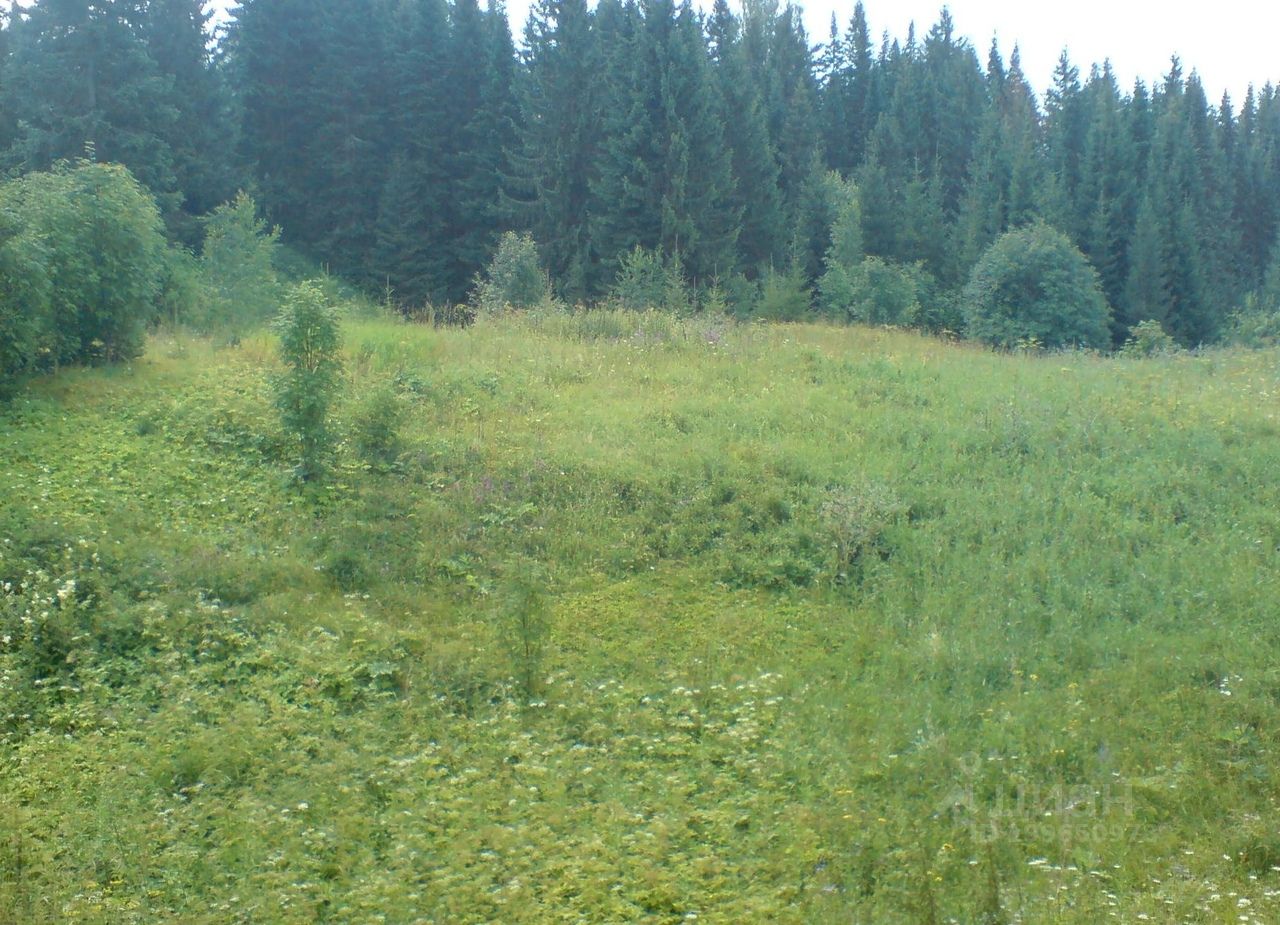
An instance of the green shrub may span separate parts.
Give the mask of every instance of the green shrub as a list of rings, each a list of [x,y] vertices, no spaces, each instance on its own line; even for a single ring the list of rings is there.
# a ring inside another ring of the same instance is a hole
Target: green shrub
[[[918,304],[914,318],[914,326],[922,330],[946,336],[963,335],[967,329],[961,292],[941,286],[932,275],[921,269],[918,276]]]
[[[761,281],[760,294],[752,313],[758,319],[787,322],[804,320],[810,314],[811,306],[810,296],[802,267],[794,264],[785,271],[768,270]]]
[[[893,263],[877,257],[867,257],[851,271],[839,266],[830,268],[820,282],[823,306],[827,313],[836,318],[865,324],[902,326],[914,323],[920,313],[920,296],[923,285],[923,272],[919,266]]]
[[[654,309],[675,312],[683,312],[689,309],[691,301],[679,258],[667,259],[658,251],[637,247],[621,257],[619,271],[612,293],[613,297],[622,308],[640,311]]]
[[[23,226],[14,213],[4,207],[7,188],[0,188],[0,399],[10,390],[18,377],[37,363],[43,334],[50,310],[51,294],[50,280],[45,270],[47,251],[43,241]]]
[[[1130,329],[1130,336],[1122,348],[1122,353],[1129,356],[1149,357],[1170,354],[1176,352],[1178,348],[1176,342],[1164,329],[1158,320],[1148,320],[1139,323]]]
[[[352,436],[355,447],[362,459],[374,466],[386,466],[394,461],[399,452],[401,443],[399,429],[404,417],[405,410],[403,402],[391,383],[378,383],[373,386],[357,405],[352,426]]]
[[[1241,308],[1231,316],[1225,337],[1230,342],[1244,346],[1264,348],[1280,344],[1280,308],[1268,311],[1256,295],[1249,295],[1245,300]]]
[[[886,528],[904,511],[905,507],[890,487],[874,483],[863,484],[829,491],[819,510],[826,540],[832,555],[831,573],[835,582],[842,583],[855,576],[855,570],[861,567],[866,556],[876,549]]]
[[[519,558],[513,565],[510,577],[500,598],[498,635],[515,671],[516,680],[526,698],[531,699],[538,694],[541,684],[541,668],[550,628],[546,590],[547,578],[545,571],[539,564]]]
[[[860,204],[855,186],[836,177],[828,182],[828,188],[835,192],[835,213],[831,225],[831,243],[824,257],[824,272],[818,282],[819,304],[823,311],[836,318],[846,318],[857,296],[859,271],[863,256]]]
[[[329,451],[329,412],[340,383],[340,333],[337,313],[314,283],[303,282],[290,292],[276,322],[280,339],[279,352],[287,370],[276,381],[276,400],[285,430],[293,436],[299,449],[298,477],[304,481],[311,480],[323,472]]]
[[[991,246],[975,266],[963,296],[969,335],[986,343],[1007,349],[1032,342],[1046,348],[1074,346],[1101,348],[1110,346],[1110,312],[1096,273],[1082,253],[1061,232],[1041,223],[1006,233]]]
[[[497,250],[482,278],[477,279],[473,300],[482,310],[494,312],[510,309],[525,309],[534,307],[546,301],[550,295],[549,278],[541,266],[535,243],[530,235],[506,232],[501,239]]]
[[[1241,306],[1231,317],[1226,336],[1229,341],[1250,347],[1269,347],[1280,343],[1280,242],[1278,242],[1260,288],[1246,295]]]
[[[210,306],[210,291],[200,261],[184,247],[170,247],[166,256],[166,263],[158,301],[158,316],[171,324],[176,324],[207,316]]]
[[[122,166],[81,162],[60,165],[51,172],[29,174],[0,187],[0,291],[5,297],[5,330],[0,336],[0,374],[6,378],[31,367],[55,367],[62,363],[114,361],[133,358],[142,351],[146,325],[154,319],[166,269],[166,251],[159,214],[153,199]]]
[[[192,315],[187,320],[201,329],[244,328],[263,323],[271,317],[279,303],[281,288],[276,269],[280,230],[259,218],[254,200],[241,191],[234,200],[219,207],[204,220],[205,232],[201,261],[209,289],[209,297],[201,312]]]

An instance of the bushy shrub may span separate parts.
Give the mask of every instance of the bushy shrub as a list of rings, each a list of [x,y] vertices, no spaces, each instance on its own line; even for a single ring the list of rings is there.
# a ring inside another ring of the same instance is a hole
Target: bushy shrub
[[[207,330],[250,327],[262,323],[272,317],[280,302],[281,288],[276,269],[280,231],[259,218],[254,200],[241,191],[232,201],[219,207],[204,220],[205,232],[201,261],[210,294],[200,312],[186,319],[197,327]]]
[[[1280,343],[1280,244],[1278,242],[1261,287],[1245,297],[1241,306],[1231,317],[1225,336],[1229,341],[1246,346],[1259,347],[1269,347]]]
[[[160,318],[172,324],[188,323],[193,319],[207,316],[210,305],[210,292],[201,263],[191,252],[182,247],[171,246],[167,253],[160,293],[157,300],[157,313]]]
[[[922,330],[946,336],[962,336],[966,330],[962,293],[957,290],[944,287],[927,271],[920,269],[918,273],[918,304],[914,318],[914,326]]]
[[[633,250],[621,257],[619,271],[612,293],[613,297],[622,308],[641,311],[651,309],[679,312],[687,311],[690,306],[690,295],[684,279],[682,266],[678,257],[668,259],[659,252],[636,246]]]
[[[276,401],[285,430],[295,439],[299,450],[298,477],[304,481],[312,480],[323,472],[329,451],[329,411],[338,390],[341,374],[339,321],[335,310],[315,283],[304,282],[295,287],[288,295],[276,321],[276,327],[280,338],[279,351],[286,368],[276,381]]]
[[[802,267],[797,262],[784,271],[768,270],[761,280],[759,297],[751,314],[756,318],[774,321],[800,321],[809,316],[811,309],[810,296]]]
[[[494,312],[510,309],[525,309],[534,307],[546,301],[550,295],[549,277],[541,265],[535,243],[530,235],[507,232],[501,237],[498,248],[483,276],[477,279],[473,300],[483,310]]]
[[[26,369],[55,367],[60,363],[113,361],[136,357],[142,350],[146,325],[154,320],[167,262],[161,220],[154,200],[122,166],[77,162],[8,182],[0,190],[0,292],[4,297],[4,333],[0,335],[0,374],[7,380]]]
[[[831,241],[824,258],[824,271],[818,282],[819,305],[824,312],[835,318],[846,318],[856,296],[858,271],[863,259],[860,206],[856,186],[837,177],[828,180],[826,185],[832,205],[833,217],[830,228]]]
[[[43,241],[22,225],[18,217],[5,206],[5,189],[0,189],[0,398],[4,397],[20,375],[35,366],[47,327],[51,298],[50,278],[45,271],[46,248]]]
[[[1225,335],[1228,341],[1243,346],[1264,348],[1280,344],[1280,307],[1268,311],[1256,294],[1245,298],[1244,304],[1230,319]]]
[[[874,325],[907,325],[915,323],[920,312],[920,297],[923,287],[923,272],[918,266],[893,263],[877,257],[866,257],[851,271],[840,265],[831,266],[820,282],[824,310],[836,319]]]
[[[819,511],[826,540],[832,556],[831,576],[836,583],[843,583],[852,577],[864,558],[872,552],[881,541],[883,533],[904,510],[904,506],[891,487],[881,484],[869,482],[830,490]]]
[[[394,462],[400,449],[400,428],[405,412],[404,403],[391,382],[374,383],[357,404],[352,427],[352,437],[356,452],[369,464],[378,467],[386,466]]]
[[[1150,357],[1175,353],[1178,348],[1172,336],[1167,333],[1158,320],[1146,320],[1130,328],[1130,336],[1122,348],[1122,353],[1128,356]]]
[[[983,342],[1006,349],[1033,342],[1048,349],[1072,346],[1103,348],[1110,345],[1110,312],[1095,269],[1065,235],[1043,223],[1007,232],[992,245],[975,266],[963,295],[968,333]]]

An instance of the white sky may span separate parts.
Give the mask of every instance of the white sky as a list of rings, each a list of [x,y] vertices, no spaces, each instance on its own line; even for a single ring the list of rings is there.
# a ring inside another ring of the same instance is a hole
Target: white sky
[[[1216,102],[1226,89],[1238,105],[1249,84],[1280,83],[1280,1],[1271,0],[1065,0],[952,0],[948,4],[959,34],[969,38],[984,63],[992,37],[998,36],[1006,61],[1014,43],[1019,43],[1025,72],[1038,91],[1046,88],[1061,50],[1067,48],[1074,63],[1086,77],[1090,65],[1109,58],[1126,91],[1139,76],[1150,85],[1167,72],[1171,54],[1179,54],[1186,70],[1197,69],[1211,101]],[[884,30],[901,39],[912,21],[922,35],[938,18],[942,0],[863,0],[876,46]],[[843,31],[852,13],[854,0],[808,0],[803,5],[812,42],[825,41],[833,11]],[[529,0],[506,0],[518,43]],[[217,10],[231,6],[235,0],[210,0]],[[700,7],[709,8],[712,0],[694,0]]]
[[[1211,101],[1216,102],[1226,89],[1239,104],[1249,84],[1280,83],[1280,3],[1275,0],[1213,0],[1207,3],[1184,0],[1061,0],[1051,3],[1040,0],[951,0],[948,5],[958,33],[969,38],[984,65],[992,37],[997,36],[1006,62],[1015,41],[1020,47],[1024,69],[1035,88],[1045,89],[1064,46],[1084,78],[1091,64],[1110,59],[1123,88],[1129,90],[1137,77],[1150,84],[1168,72],[1170,59],[1175,52],[1182,60],[1185,73],[1197,69]],[[877,37],[887,28],[894,37],[905,36],[908,24],[914,20],[921,35],[938,19],[942,0],[863,0],[871,30]],[[843,30],[852,12],[853,0],[811,0],[804,4],[807,25],[815,42],[826,38],[833,11]]]

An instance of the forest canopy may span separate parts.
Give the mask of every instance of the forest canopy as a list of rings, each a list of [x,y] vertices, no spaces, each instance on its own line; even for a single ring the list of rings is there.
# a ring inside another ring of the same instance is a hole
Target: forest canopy
[[[0,162],[14,176],[87,155],[124,165],[156,197],[170,239],[198,251],[208,213],[248,189],[287,244],[335,272],[406,307],[465,301],[507,231],[531,235],[557,297],[573,303],[608,298],[638,252],[679,274],[683,306],[723,305],[741,315],[819,315],[960,330],[965,325],[962,290],[982,255],[1006,232],[1043,223],[1064,235],[1092,266],[1111,314],[1110,343],[1121,344],[1138,322],[1154,321],[1186,347],[1221,338],[1242,306],[1264,320],[1275,311],[1264,283],[1280,258],[1280,98],[1271,83],[1239,100],[1210,101],[1196,74],[1174,59],[1163,81],[1122,88],[1106,63],[1082,70],[1064,53],[1042,100],[1032,89],[1015,47],[978,53],[945,10],[929,29],[876,40],[861,2],[819,42],[806,34],[798,7],[748,0],[738,12],[720,0],[707,13],[665,0],[538,0],[517,46],[501,3],[472,0],[357,0],[331,5],[302,0],[243,0],[216,31],[200,0],[42,0],[11,14],[0,36]]]

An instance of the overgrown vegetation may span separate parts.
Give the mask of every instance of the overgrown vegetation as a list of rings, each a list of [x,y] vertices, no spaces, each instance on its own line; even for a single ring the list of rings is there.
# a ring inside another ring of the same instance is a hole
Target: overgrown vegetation
[[[1028,345],[1051,348],[1074,347],[1104,348],[1111,343],[1110,312],[1096,272],[1065,235],[1045,225],[1039,224],[1009,232],[996,241],[977,263],[964,293],[968,332],[985,343],[1007,348]]]
[[[1129,357],[1002,355],[886,329],[736,325],[718,317],[599,311],[506,313],[462,330],[372,320],[343,323],[343,384],[329,417],[333,458],[322,490],[286,491],[298,448],[274,408],[273,378],[283,371],[275,337],[246,333],[235,348],[166,333],[129,367],[77,369],[30,384],[0,418],[0,923],[411,920],[800,922],[1055,921],[1273,922],[1279,913],[1275,832],[1277,583],[1280,360],[1272,350]]]
[[[496,312],[511,309],[526,309],[538,306],[550,299],[550,283],[546,272],[542,267],[535,244],[530,235],[507,232],[501,237],[496,251],[483,277],[478,279],[472,297],[477,305],[487,311]]]
[[[241,2],[215,43],[201,4],[39,1],[0,18],[0,340],[0,925],[130,922],[873,922],[877,923],[1162,921],[1256,925],[1280,920],[1280,675],[1273,657],[1280,639],[1280,245],[1280,94],[1274,86],[1213,108],[1176,59],[1162,85],[1122,95],[1108,67],[1083,82],[1064,54],[1042,110],[1018,64],[992,48],[985,70],[946,12],[922,40],[873,48],[862,4],[816,59],[795,7],[716,5],[706,17],[666,1],[535,4],[518,58],[500,4]]]
[[[280,357],[285,367],[275,382],[276,400],[286,432],[295,439],[299,450],[298,477],[303,481],[313,480],[324,471],[331,448],[329,417],[340,383],[340,332],[336,312],[322,291],[313,283],[301,283],[290,292],[275,323],[279,339]],[[389,438],[373,421],[363,442],[376,450],[385,450]],[[387,412],[378,410],[379,417]]]
[[[0,185],[0,392],[12,386],[15,378],[26,371],[52,369],[66,363],[91,363],[129,359],[141,352],[146,326],[154,319],[165,268],[165,244],[154,199],[120,166],[79,163],[61,165],[52,172],[29,175]]]

